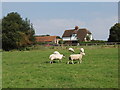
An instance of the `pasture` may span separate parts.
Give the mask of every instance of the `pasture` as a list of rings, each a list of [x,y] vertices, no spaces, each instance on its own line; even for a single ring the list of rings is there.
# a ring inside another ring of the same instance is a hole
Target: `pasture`
[[[68,47],[62,48],[47,48],[43,47],[39,49],[35,50],[25,51],[21,51],[3,52],[2,55],[2,87],[5,88],[118,88],[118,48],[113,46],[114,47],[94,46],[84,46],[85,52],[86,54],[87,55],[83,56],[83,62],[80,64],[74,63],[76,64],[66,64],[66,63],[69,59],[69,55],[72,53],[68,51]],[[49,63],[50,60],[48,59],[49,55],[55,51],[56,50],[65,55],[65,57],[61,63],[59,63],[56,61],[52,64]],[[79,50],[80,46],[78,47],[72,47],[74,48],[76,53],[79,53]]]

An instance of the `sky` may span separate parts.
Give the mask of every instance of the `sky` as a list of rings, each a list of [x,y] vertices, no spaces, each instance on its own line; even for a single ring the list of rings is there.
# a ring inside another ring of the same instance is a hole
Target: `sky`
[[[81,28],[85,28],[89,30],[93,34],[93,38],[96,40],[107,40],[109,36],[109,30],[114,24],[118,22],[118,3],[116,2],[2,2],[2,17],[6,16],[8,13],[13,12],[18,12],[21,16],[22,18],[26,18],[30,19],[31,23],[33,23],[34,28],[35,30],[35,34],[38,35],[44,35],[48,34],[51,35],[62,36],[65,30],[74,29],[75,26],[79,26]]]

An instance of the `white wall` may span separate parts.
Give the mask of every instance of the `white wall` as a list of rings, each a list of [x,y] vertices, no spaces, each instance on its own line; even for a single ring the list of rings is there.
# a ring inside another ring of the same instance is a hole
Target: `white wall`
[[[67,41],[74,40],[79,40],[75,37],[70,37],[72,38],[68,37],[63,37],[63,39],[62,37],[63,41]]]
[[[69,41],[70,39],[70,37],[63,37],[63,39],[62,37],[63,41]]]

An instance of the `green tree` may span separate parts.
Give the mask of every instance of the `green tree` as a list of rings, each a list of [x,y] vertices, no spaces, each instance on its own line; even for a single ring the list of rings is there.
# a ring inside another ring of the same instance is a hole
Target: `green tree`
[[[2,19],[2,46],[4,47],[1,47],[5,50],[17,49],[25,47],[29,45],[33,44],[34,40],[33,34],[34,36],[34,30],[32,25],[31,27],[32,23],[31,25],[29,20],[27,20],[27,18],[24,20],[22,19],[20,15],[16,12],[11,12],[13,13],[10,13],[5,17]]]
[[[111,27],[110,32],[110,34],[108,40],[110,42],[120,42],[120,23],[116,23],[115,25]]]
[[[0,49],[2,49],[2,20],[0,18]]]

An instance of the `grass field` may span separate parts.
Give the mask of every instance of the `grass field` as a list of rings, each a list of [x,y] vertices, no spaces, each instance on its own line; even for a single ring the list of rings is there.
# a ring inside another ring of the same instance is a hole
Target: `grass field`
[[[83,62],[80,64],[74,63],[76,64],[65,64],[68,60],[68,58],[71,53],[65,48],[61,49],[61,48],[50,49],[46,48],[42,48],[37,50],[27,51],[21,51],[3,52],[2,55],[2,65],[3,71],[2,76],[3,74],[2,82],[3,88],[118,88],[118,48],[111,47],[91,46],[84,46],[86,55],[83,58]],[[57,60],[55,63],[51,64],[49,62],[50,60],[48,59],[49,55],[55,51],[55,50],[59,51],[61,53],[65,54],[66,57],[64,58],[62,63],[58,63]],[[81,47],[76,47],[78,48],[75,48],[76,53],[79,53],[79,48]]]

